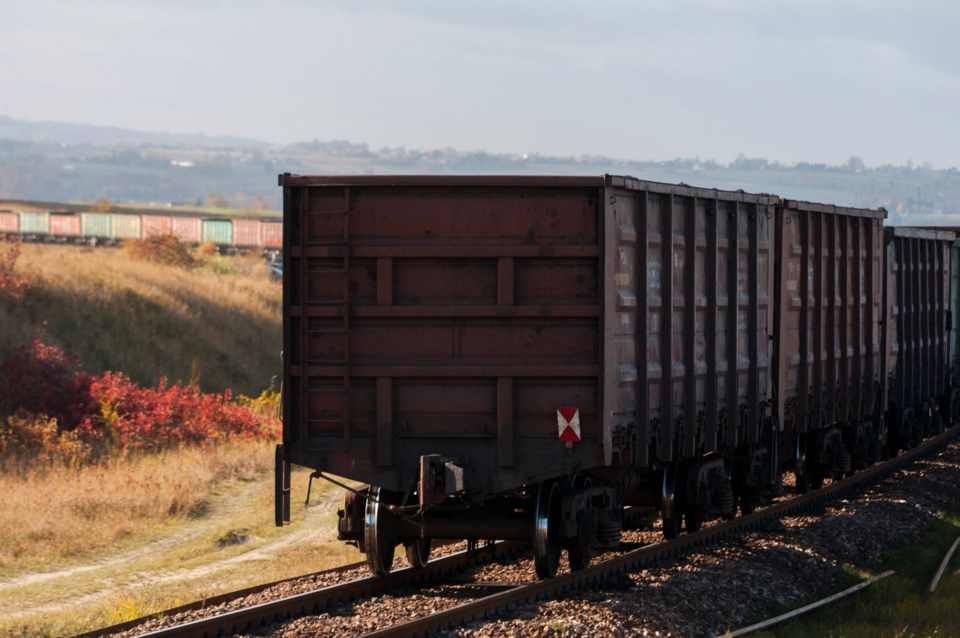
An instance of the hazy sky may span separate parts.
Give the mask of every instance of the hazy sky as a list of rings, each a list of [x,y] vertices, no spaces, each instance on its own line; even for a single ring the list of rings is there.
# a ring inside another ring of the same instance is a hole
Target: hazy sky
[[[344,139],[371,145],[567,155],[594,154],[637,160],[694,157],[728,162],[740,154],[784,161],[842,162],[857,154],[870,165],[930,162],[936,169],[960,165],[960,3],[955,0],[557,0],[536,2],[497,0],[383,0],[332,2],[300,0],[136,0],[118,1],[0,0],[0,114],[17,118],[118,126],[151,131],[240,135],[275,142]]]

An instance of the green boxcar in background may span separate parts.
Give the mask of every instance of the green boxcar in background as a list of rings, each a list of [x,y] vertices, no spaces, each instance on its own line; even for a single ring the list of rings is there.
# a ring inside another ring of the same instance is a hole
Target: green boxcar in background
[[[49,234],[50,230],[50,217],[48,212],[19,212],[19,232],[22,234]]]
[[[212,242],[221,245],[228,245],[232,244],[232,223],[228,220],[216,220],[209,219],[203,220],[202,227],[202,242]]]
[[[117,214],[113,214],[112,225],[112,232],[111,237],[118,240],[133,239],[141,239],[141,218],[139,215]]]
[[[112,215],[107,213],[81,213],[81,236],[85,237],[108,238],[112,237]]]

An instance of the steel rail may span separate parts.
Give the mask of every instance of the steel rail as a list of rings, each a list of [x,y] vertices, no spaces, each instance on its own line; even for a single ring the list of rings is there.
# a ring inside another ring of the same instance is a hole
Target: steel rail
[[[712,544],[722,539],[750,531],[767,522],[814,508],[827,501],[885,477],[894,471],[945,445],[960,435],[959,425],[890,460],[865,468],[852,476],[807,493],[774,504],[746,516],[740,517],[680,536],[676,540],[649,545],[603,561],[582,570],[559,575],[555,578],[517,587],[401,624],[364,634],[362,638],[380,638],[421,637],[464,624],[496,616],[517,606],[559,596],[568,592],[595,588],[610,578],[639,570],[668,558],[679,556],[695,548]]]
[[[472,565],[514,556],[527,550],[529,544],[521,542],[499,542],[487,547],[457,552],[432,560],[420,569],[407,568],[382,576],[372,576],[310,591],[174,626],[159,629],[142,635],[150,638],[171,637],[206,637],[230,635],[271,622],[281,621],[314,612],[318,613],[337,604],[363,597],[375,596],[390,590],[421,585],[447,577]]]
[[[73,636],[73,638],[100,638],[133,629],[150,621],[169,617],[188,612],[201,610],[254,595],[278,586],[301,580],[346,572],[358,569],[366,569],[368,562],[364,560],[315,572],[282,579],[216,595],[149,614],[124,622],[96,629]],[[456,541],[442,541],[435,547],[443,547]]]
[[[260,593],[274,587],[299,580],[320,576],[345,572],[366,567],[366,561],[361,561],[317,572],[283,579],[213,596],[160,611],[131,620],[76,635],[72,638],[98,638],[123,632],[144,624],[149,621],[172,616],[182,613],[200,610]]]
[[[607,580],[686,553],[698,547],[714,544],[723,539],[753,530],[768,522],[807,510],[883,477],[960,437],[959,425],[894,458],[861,470],[852,476],[807,493],[772,504],[753,513],[682,535],[676,539],[635,549],[575,572],[561,574],[554,578],[518,586],[414,620],[366,634],[365,638],[421,637],[452,627],[501,614],[516,606],[558,596],[568,592],[595,588]],[[374,576],[312,591],[143,634],[151,638],[211,637],[229,635],[257,628],[268,623],[281,622],[313,613],[320,613],[336,604],[397,589],[437,582],[475,563],[516,555],[528,549],[529,543],[501,542],[479,551],[454,553],[431,561],[421,569],[406,568],[379,578]]]

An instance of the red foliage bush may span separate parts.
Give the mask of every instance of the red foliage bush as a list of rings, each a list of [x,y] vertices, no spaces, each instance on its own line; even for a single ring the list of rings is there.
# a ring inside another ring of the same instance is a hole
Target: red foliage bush
[[[141,388],[124,374],[107,372],[95,378],[79,370],[79,361],[70,359],[58,348],[34,341],[31,347],[12,348],[0,363],[0,419],[16,414],[26,423],[25,414],[44,415],[55,419],[60,435],[70,432],[70,438],[94,447],[102,454],[155,451],[187,445],[211,444],[230,439],[267,439],[276,437],[278,420],[262,413],[261,408],[272,397],[233,402],[229,389],[221,394],[205,394],[195,387],[178,383],[170,385],[163,378],[157,388]]]
[[[5,298],[13,301],[17,301],[21,300],[31,284],[29,279],[16,273],[16,263],[20,254],[20,249],[18,244],[13,244],[0,254],[0,299]]]
[[[186,268],[194,267],[196,261],[190,253],[188,246],[180,241],[175,235],[153,235],[143,240],[133,240],[125,244],[130,254],[136,259]]]
[[[79,359],[69,358],[59,349],[36,340],[28,347],[15,347],[9,350],[6,356],[0,363],[0,416],[8,416],[20,412],[38,415],[42,414],[55,419],[61,430],[71,430],[97,411],[97,404],[90,392],[92,378],[79,369]]]
[[[259,439],[272,435],[269,420],[243,407],[231,403],[231,394],[229,390],[221,394],[204,394],[195,387],[176,384],[168,385],[164,378],[157,388],[140,388],[123,373],[106,373],[92,382],[91,394],[100,406],[100,414],[87,419],[80,427],[80,435],[90,441],[99,441],[122,453],[137,451],[153,451],[170,447],[207,444],[234,438]]]

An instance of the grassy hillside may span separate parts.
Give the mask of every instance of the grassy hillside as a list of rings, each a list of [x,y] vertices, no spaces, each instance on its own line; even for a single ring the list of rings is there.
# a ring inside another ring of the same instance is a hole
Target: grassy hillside
[[[77,469],[57,468],[24,476],[0,475],[0,491],[7,496],[0,507],[0,635],[14,638],[42,636],[70,636],[240,588],[322,570],[363,559],[357,550],[336,540],[336,507],[342,504],[342,491],[323,481],[313,484],[310,507],[304,507],[308,470],[298,468],[293,477],[293,525],[277,528],[273,521],[273,444],[233,442],[213,448],[178,450],[154,455],[115,460],[98,466]]]
[[[273,522],[273,440],[259,441],[235,437],[202,447],[174,444],[157,453],[134,452],[98,458],[96,463],[38,463],[5,473],[0,462],[0,493],[6,495],[0,508],[0,636],[72,635],[229,590],[335,566],[360,558],[357,552],[336,540],[336,508],[342,492],[326,483],[314,486],[311,508],[304,507],[308,470],[298,469],[294,475],[294,525],[278,529]],[[223,258],[207,255],[188,268],[162,265],[134,258],[131,250],[0,244],[0,351],[38,339],[81,357],[83,368],[94,375],[107,370],[124,372],[145,387],[156,386],[160,378],[197,382],[207,392],[232,391],[256,397],[280,372],[280,286],[269,281],[260,257]]]
[[[228,388],[253,397],[269,386],[273,378],[279,376],[282,333],[280,312],[281,294],[279,285],[269,282],[261,257],[212,258],[203,268],[188,269],[136,260],[126,250],[22,244],[14,271],[34,282],[18,300],[0,298],[0,351],[38,339],[79,356],[85,370],[95,374],[106,370],[123,371],[142,385],[155,386],[160,378],[197,382],[204,391],[221,391]],[[0,253],[9,252],[12,246],[0,244]]]

